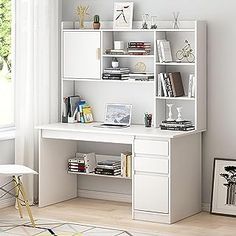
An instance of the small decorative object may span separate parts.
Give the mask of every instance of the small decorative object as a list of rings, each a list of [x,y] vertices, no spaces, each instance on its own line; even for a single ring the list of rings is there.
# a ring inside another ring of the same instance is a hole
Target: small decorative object
[[[177,60],[181,61],[180,62],[184,60],[185,59],[188,61],[186,62],[193,63],[195,59],[195,57],[193,53],[193,48],[192,50],[191,45],[188,40],[185,40],[186,45],[181,49],[176,52],[176,56]]]
[[[151,127],[152,121],[152,114],[148,113],[145,113],[144,115],[145,127]]]
[[[137,62],[135,65],[135,71],[138,72],[142,73],[146,71],[146,65],[142,62]]]
[[[179,16],[179,12],[173,12],[174,21],[173,22],[173,28],[175,29],[179,29],[179,21],[178,20]]]
[[[123,50],[124,48],[124,41],[114,41],[114,49],[117,50]]]
[[[148,29],[148,28],[149,14],[146,14],[142,15],[142,29]]]
[[[169,116],[167,120],[168,121],[174,121],[174,119],[172,117],[172,108],[173,104],[167,104],[167,105],[169,109]]]
[[[113,58],[112,59],[112,68],[118,68],[119,67],[119,63],[117,58],[115,57]]]
[[[218,214],[236,216],[236,160],[232,159],[225,159],[216,158],[214,159],[213,176],[213,185],[212,194],[211,209],[211,213],[216,214]]]
[[[151,16],[151,29],[157,29],[157,16]]]
[[[93,28],[96,29],[100,29],[100,19],[99,15],[95,15],[94,17]]]
[[[115,2],[114,5],[114,10],[113,27],[115,29],[132,29],[133,13],[133,2]]]
[[[79,17],[79,21],[80,29],[84,29],[84,21],[86,16],[89,15],[88,12],[89,6],[87,6],[79,5],[76,10],[77,14]]]
[[[183,121],[181,111],[182,113],[182,107],[177,107],[176,110],[177,108],[178,116],[176,120],[178,122]]]

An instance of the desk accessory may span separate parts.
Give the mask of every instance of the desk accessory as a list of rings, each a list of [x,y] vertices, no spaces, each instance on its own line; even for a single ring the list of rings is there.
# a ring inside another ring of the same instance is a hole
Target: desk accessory
[[[64,97],[63,102],[63,110],[62,119],[62,123],[75,123],[76,121],[76,115],[78,111],[78,109],[77,107],[80,101],[80,96],[78,95],[74,95],[76,96],[72,96]]]
[[[148,113],[145,113],[144,115],[145,127],[151,127],[152,121],[152,114]]]
[[[100,29],[100,19],[99,15],[94,15],[94,19],[93,26],[94,29]]]
[[[172,108],[173,104],[167,104],[167,106],[169,109],[169,116],[167,120],[168,121],[174,121],[174,119],[172,117]]]
[[[133,15],[133,2],[115,2],[114,5],[114,9],[113,24],[113,28],[116,29],[132,29]]]

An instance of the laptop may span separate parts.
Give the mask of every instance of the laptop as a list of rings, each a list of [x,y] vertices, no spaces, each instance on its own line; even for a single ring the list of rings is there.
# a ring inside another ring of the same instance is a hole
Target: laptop
[[[128,127],[131,125],[131,121],[132,105],[128,104],[121,104],[107,103],[105,109],[105,114],[104,123],[98,126],[106,128],[108,127],[117,128],[123,128]]]

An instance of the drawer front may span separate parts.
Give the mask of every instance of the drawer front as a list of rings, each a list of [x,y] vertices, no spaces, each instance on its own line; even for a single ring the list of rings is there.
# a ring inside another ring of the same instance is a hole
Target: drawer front
[[[169,199],[168,186],[169,182],[168,177],[148,174],[149,175],[143,174],[135,174],[134,177],[134,209],[137,210],[154,212],[165,213],[167,214],[169,211]]]
[[[168,174],[169,172],[169,163],[168,159],[154,158],[156,157],[151,158],[147,157],[143,157],[135,156],[134,159],[134,170],[137,171],[149,172],[158,173]]]
[[[169,146],[168,141],[162,141],[144,140],[135,140],[134,145],[134,149],[135,153],[142,154],[152,154],[157,155],[168,156],[169,154]]]

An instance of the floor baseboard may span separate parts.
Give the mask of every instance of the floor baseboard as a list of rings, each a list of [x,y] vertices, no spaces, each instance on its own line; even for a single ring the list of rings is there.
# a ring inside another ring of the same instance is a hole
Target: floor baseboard
[[[102,192],[90,190],[78,189],[78,196],[80,197],[96,199],[104,200],[117,201],[122,202],[126,202],[131,203],[131,195],[117,193],[109,192]]]
[[[202,211],[209,212],[210,212],[210,203],[202,203]]]

